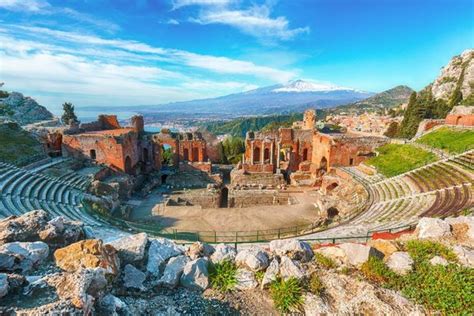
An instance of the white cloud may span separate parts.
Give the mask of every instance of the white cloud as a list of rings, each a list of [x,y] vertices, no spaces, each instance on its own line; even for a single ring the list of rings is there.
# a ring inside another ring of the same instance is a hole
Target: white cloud
[[[1,8],[13,11],[20,11],[39,12],[46,8],[50,6],[48,2],[47,1],[39,0],[0,0],[0,8]]]
[[[175,19],[170,19],[165,23],[167,24],[174,25],[178,25],[180,24],[179,21],[178,21]]]
[[[235,2],[235,0],[174,0],[173,3],[173,8],[174,10],[178,9],[182,7],[194,5],[207,6],[220,6],[229,4],[233,2]]]

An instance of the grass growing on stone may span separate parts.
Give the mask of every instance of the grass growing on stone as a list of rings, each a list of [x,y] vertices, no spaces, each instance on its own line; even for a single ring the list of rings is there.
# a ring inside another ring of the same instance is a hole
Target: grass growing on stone
[[[446,151],[452,154],[461,153],[467,150],[474,149],[474,130],[460,130],[444,127],[437,130],[427,134],[418,139],[416,142],[432,147],[441,149]]]
[[[14,163],[19,160],[31,157],[43,156],[46,157],[42,145],[33,137],[27,132],[22,129],[16,123],[6,123],[4,124],[0,124],[0,161]]]
[[[315,253],[314,255],[314,259],[318,265],[327,269],[331,269],[336,267],[336,263],[330,258],[327,257],[320,253]]]
[[[228,260],[223,261],[215,264],[210,264],[209,271],[209,277],[211,286],[219,291],[223,292],[227,292],[233,290],[237,283],[236,275],[237,273],[237,268],[234,263]]]
[[[413,240],[406,243],[405,248],[414,260],[413,270],[406,275],[402,276],[396,274],[388,268],[382,260],[377,258],[371,258],[361,267],[361,271],[368,280],[379,284],[402,292],[407,297],[424,306],[432,311],[439,311],[443,315],[474,315],[474,269],[463,267],[459,265],[451,263],[446,266],[438,265],[430,265],[429,260],[436,255],[441,256],[450,261],[455,261],[455,255],[446,247],[436,242],[428,241]]]
[[[437,160],[436,155],[408,144],[388,144],[378,148],[379,155],[371,158],[366,161],[366,164],[374,166],[379,172],[388,177],[395,176],[417,168]]]
[[[324,291],[324,286],[318,274],[314,272],[313,272],[310,277],[308,283],[308,289],[312,294],[319,295]]]
[[[270,294],[275,306],[279,311],[283,313],[287,313],[300,310],[303,303],[303,289],[298,279],[292,277],[287,280],[279,279],[271,283],[270,288]]]

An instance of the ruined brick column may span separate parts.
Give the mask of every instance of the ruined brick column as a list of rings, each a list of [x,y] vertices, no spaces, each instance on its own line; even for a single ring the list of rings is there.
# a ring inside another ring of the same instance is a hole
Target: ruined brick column
[[[255,164],[254,163],[254,144],[252,140],[251,143],[251,155],[250,153],[251,159],[251,165]]]
[[[277,167],[279,170],[280,166],[280,159],[281,145],[282,144],[278,143],[277,148],[278,153],[277,154]]]
[[[273,164],[274,160],[274,143],[272,140],[271,144],[270,155],[270,164]]]
[[[265,147],[265,143],[263,140],[260,153],[260,164],[262,164],[263,166],[264,162],[264,157]]]

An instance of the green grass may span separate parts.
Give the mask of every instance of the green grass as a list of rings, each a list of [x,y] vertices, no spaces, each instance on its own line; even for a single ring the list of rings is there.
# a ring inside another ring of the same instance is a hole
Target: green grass
[[[270,294],[275,306],[280,312],[285,313],[292,312],[300,310],[303,303],[303,289],[299,281],[295,278],[289,278],[288,280],[278,279],[270,284]]]
[[[408,144],[388,144],[378,148],[379,155],[371,158],[366,161],[366,164],[373,166],[381,173],[386,176],[389,177],[395,176],[409,171],[435,161],[437,160],[436,155]]]
[[[317,264],[322,267],[327,269],[331,269],[336,267],[336,263],[332,259],[327,257],[320,253],[315,253],[314,258]]]
[[[408,252],[415,262],[421,262],[425,261],[430,260],[435,256],[440,256],[449,261],[456,262],[458,257],[454,254],[451,250],[445,246],[439,243],[433,241],[425,240],[412,240],[408,241],[405,247],[407,252]]]
[[[313,294],[317,295],[321,295],[325,288],[320,278],[316,272],[313,272],[310,277],[308,283],[308,290]]]
[[[209,277],[212,288],[214,288],[222,292],[227,292],[233,290],[237,282],[236,276],[237,268],[233,262],[226,260],[219,263],[211,264],[209,270]]]
[[[474,130],[458,130],[446,127],[444,127],[437,130],[427,134],[418,139],[416,142],[432,147],[440,149],[452,154],[460,153],[474,148]]]
[[[46,157],[42,145],[33,137],[27,132],[23,130],[15,123],[9,123],[5,124],[0,124],[0,161],[15,163],[17,160],[31,158],[38,156],[42,156]]]

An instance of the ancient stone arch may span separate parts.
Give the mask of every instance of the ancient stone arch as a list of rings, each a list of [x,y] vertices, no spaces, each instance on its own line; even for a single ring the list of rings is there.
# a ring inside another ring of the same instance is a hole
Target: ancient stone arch
[[[184,148],[183,151],[183,160],[185,161],[189,161],[189,150],[186,148]]]
[[[270,152],[269,148],[265,148],[264,151],[264,161],[266,161],[270,159]]]
[[[331,208],[327,209],[327,216],[330,220],[331,219],[338,215],[339,213],[338,209],[335,207],[329,207]]]
[[[256,162],[260,162],[261,157],[260,156],[260,152],[261,152],[259,147],[255,147],[253,153],[253,161]]]

